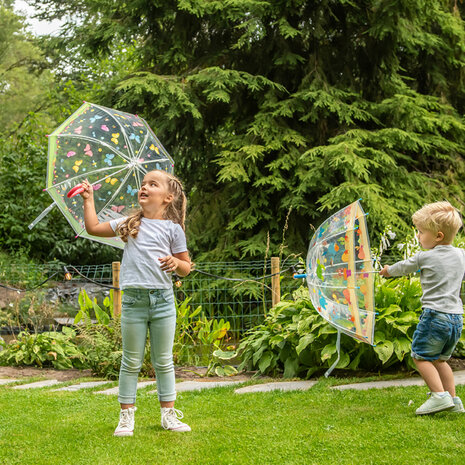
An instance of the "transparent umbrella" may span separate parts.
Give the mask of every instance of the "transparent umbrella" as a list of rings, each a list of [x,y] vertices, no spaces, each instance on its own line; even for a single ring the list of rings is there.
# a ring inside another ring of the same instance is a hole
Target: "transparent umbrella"
[[[365,214],[359,200],[342,209],[321,224],[312,237],[309,247],[306,263],[306,274],[294,277],[306,277],[312,303],[319,314],[338,330],[338,337],[336,347],[338,353],[338,358],[333,366],[328,370],[327,376],[339,361],[341,332],[345,333],[358,340],[373,345],[375,322],[374,295],[374,271]]]
[[[78,186],[86,177],[93,186],[96,210],[100,222],[125,216],[133,209],[137,208],[137,194],[144,176],[149,170],[160,169],[172,173],[175,163],[146,122],[138,116],[86,102],[49,136],[46,189],[54,202],[34,220],[28,228],[34,227],[53,207],[57,206],[66,218],[78,236],[85,237],[123,249],[124,243],[118,238],[103,238],[91,236],[84,230],[83,199],[77,195],[68,196],[69,190]],[[78,193],[80,189],[74,189],[74,194]]]

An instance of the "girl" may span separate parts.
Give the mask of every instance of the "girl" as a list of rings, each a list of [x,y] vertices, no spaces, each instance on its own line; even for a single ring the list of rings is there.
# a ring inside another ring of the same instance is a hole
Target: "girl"
[[[182,412],[174,408],[175,393],[175,380],[172,351],[176,322],[176,313],[171,278],[167,273],[174,272],[180,276],[187,276],[192,268],[187,248],[184,227],[186,201],[181,182],[174,176],[163,171],[156,170],[146,173],[138,194],[140,210],[125,218],[100,223],[96,214],[93,197],[93,189],[87,180],[83,184],[84,215],[86,231],[94,236],[109,237],[117,235],[126,243],[122,261],[120,285],[123,290],[121,324],[123,351],[119,381],[119,400],[121,407],[119,424],[114,432],[114,436],[133,436],[134,418],[138,375],[143,362],[147,331],[150,330],[151,358],[156,374],[157,390],[161,408],[161,424],[163,428],[179,432],[190,431],[190,427],[178,419],[183,417]]]

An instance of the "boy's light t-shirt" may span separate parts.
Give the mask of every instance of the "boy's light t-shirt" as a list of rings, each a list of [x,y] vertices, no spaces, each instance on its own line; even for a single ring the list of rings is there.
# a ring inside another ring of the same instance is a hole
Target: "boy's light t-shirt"
[[[418,252],[412,257],[406,260],[398,262],[388,267],[388,273],[392,276],[401,276],[420,271],[420,279],[422,290],[422,295],[421,300],[423,308],[429,308],[440,312],[452,314],[463,314],[463,304],[460,295],[461,285],[465,275],[465,250],[460,248],[456,248],[451,245],[438,245],[431,250]]]
[[[181,226],[169,220],[148,219],[143,217],[141,223],[138,235],[136,239],[129,237],[124,249],[120,278],[120,286],[123,290],[129,288],[160,289],[168,289],[172,288],[171,274],[161,270],[160,263],[158,259],[173,254],[187,251],[186,239],[185,234]],[[125,218],[110,220],[110,227],[115,231],[117,227]]]

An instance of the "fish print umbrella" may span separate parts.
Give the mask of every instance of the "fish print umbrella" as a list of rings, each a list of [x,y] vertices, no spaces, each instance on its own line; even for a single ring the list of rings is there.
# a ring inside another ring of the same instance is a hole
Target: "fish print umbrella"
[[[337,348],[339,353],[341,332],[345,333],[358,340],[373,345],[375,322],[374,297],[374,275],[373,262],[371,258],[370,246],[365,214],[359,200],[336,212],[315,231],[310,243],[306,263],[306,274],[295,277],[306,277],[312,303],[323,318],[338,329],[338,337]],[[327,376],[332,370],[338,361],[328,370]]]
[[[68,197],[67,192],[87,178],[93,187],[97,216],[101,222],[126,216],[137,207],[137,194],[144,176],[148,171],[159,169],[173,173],[174,162],[146,122],[138,116],[86,102],[48,137],[48,161],[46,189],[54,201],[30,226],[30,229],[55,206],[59,208],[73,228],[77,236],[85,237],[123,249],[124,243],[118,238],[104,238],[91,236],[85,231],[82,198],[78,196]]]

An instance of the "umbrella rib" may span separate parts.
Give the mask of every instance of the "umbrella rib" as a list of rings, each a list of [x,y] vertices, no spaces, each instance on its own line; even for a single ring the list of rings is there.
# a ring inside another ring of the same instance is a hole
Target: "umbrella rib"
[[[71,178],[69,178],[59,183],[53,185],[45,189],[48,191],[50,189],[55,188],[62,185],[74,180],[82,177],[82,172],[81,174]],[[107,178],[115,175],[127,168],[128,165],[116,165],[118,166],[112,167],[113,169],[120,168],[122,169],[120,169],[103,178],[99,181],[107,179]],[[98,173],[103,171],[107,171],[111,167],[104,167],[106,168],[102,168],[88,172],[87,174],[93,174]]]
[[[170,160],[167,158],[162,158],[164,159],[159,159],[147,161],[144,161],[144,162],[137,165],[136,164],[137,169],[141,171],[142,174],[147,174],[147,169],[146,169],[142,166],[143,164],[156,163],[164,162]]]
[[[309,284],[310,284],[316,287],[323,287],[337,289],[360,289],[360,287],[358,286],[336,286],[330,285],[320,284],[315,281],[310,281],[309,279]]]
[[[131,155],[129,159],[129,160],[133,160],[135,158],[132,149],[132,147],[129,142],[126,132],[121,123],[117,118],[115,114],[111,114],[106,107],[104,107],[97,105],[93,105],[100,109],[105,113],[111,117],[119,126],[125,140],[127,148]],[[113,110],[122,113],[126,113],[118,110]]]
[[[109,149],[122,158],[127,161],[131,161],[132,159],[133,158],[128,157],[122,152],[118,150],[114,147],[110,146],[107,142],[99,140],[98,139],[82,135],[68,134],[59,134],[55,136],[58,137],[63,138],[67,137],[80,139],[91,142],[97,142],[102,145]],[[127,144],[127,145],[129,149],[129,145]]]
[[[343,306],[348,308],[348,305],[344,304],[342,304],[324,295],[325,300],[326,300],[335,304]],[[375,312],[359,308],[358,306],[359,313],[367,314],[373,314],[375,315],[379,312]]]
[[[329,236],[327,236],[317,242],[314,243],[313,247],[317,246],[325,242],[329,239],[333,238],[346,233],[349,232],[359,229],[359,227],[356,227],[352,229],[345,229],[342,231],[338,233],[333,234]]]
[[[114,194],[112,195],[108,201],[100,211],[99,213],[107,209],[107,208],[114,200],[121,191],[124,184],[132,172],[131,168],[130,170],[129,168],[128,172],[123,179],[119,188],[115,190]]]
[[[146,144],[149,134],[149,131],[147,130],[146,134],[143,141],[140,145],[137,152],[139,155],[142,151],[142,147]]]
[[[350,265],[346,262],[341,262],[339,263],[328,264],[330,265],[322,264],[322,265],[325,269],[334,267],[342,265],[348,266]],[[367,259],[363,260],[355,260],[354,263],[362,263],[373,262],[373,259]]]

